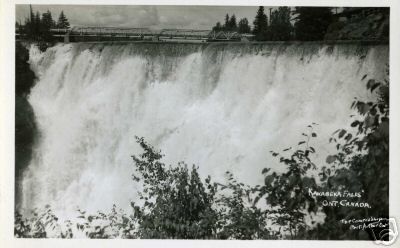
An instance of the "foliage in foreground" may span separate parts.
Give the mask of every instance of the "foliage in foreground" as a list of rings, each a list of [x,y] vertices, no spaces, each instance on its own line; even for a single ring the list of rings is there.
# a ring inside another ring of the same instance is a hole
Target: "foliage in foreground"
[[[143,182],[143,190],[139,194],[141,200],[145,200],[143,206],[139,206],[132,202],[134,214],[138,221],[139,225],[138,233],[141,238],[179,238],[183,239],[212,238],[216,236],[217,228],[218,213],[213,207],[217,185],[211,183],[211,179],[207,178],[203,183],[199,176],[196,167],[189,169],[186,164],[182,163],[175,167],[170,166],[168,167],[160,161],[162,157],[161,153],[156,151],[141,138],[137,138],[137,141],[145,151],[139,157],[133,156],[136,166],[137,176],[133,174],[134,180]]]
[[[190,168],[183,162],[175,166],[168,166],[161,162],[163,155],[141,138],[136,139],[144,151],[140,156],[133,156],[136,170],[133,180],[142,183],[143,187],[139,194],[141,203],[132,203],[133,211],[129,216],[114,206],[110,214],[100,213],[89,215],[79,209],[81,223],[68,221],[61,225],[49,207],[27,219],[16,212],[15,221],[15,236],[36,238],[49,237],[72,238],[78,229],[88,238],[163,238],[186,239],[368,239],[365,231],[355,231],[340,222],[341,219],[359,219],[369,217],[388,217],[389,135],[389,81],[378,82],[372,79],[367,82],[367,88],[373,93],[377,93],[377,101],[365,102],[356,99],[352,106],[358,114],[349,129],[339,129],[330,139],[335,145],[337,151],[326,158],[327,166],[317,170],[312,154],[317,152],[311,145],[312,139],[316,137],[315,124],[309,125],[309,133],[303,133],[304,139],[297,144],[297,150],[291,147],[279,152],[271,151],[272,156],[277,158],[287,169],[282,173],[271,172],[269,168],[263,169],[264,185],[249,186],[237,181],[232,173],[227,172],[228,178],[226,184],[213,182],[210,177],[201,180],[196,166]],[[364,192],[359,200],[371,203],[372,208],[332,208],[319,204],[324,200],[335,200],[325,196],[311,197],[308,190],[323,192]],[[307,222],[307,218],[318,213],[323,213],[326,218],[319,224]]]

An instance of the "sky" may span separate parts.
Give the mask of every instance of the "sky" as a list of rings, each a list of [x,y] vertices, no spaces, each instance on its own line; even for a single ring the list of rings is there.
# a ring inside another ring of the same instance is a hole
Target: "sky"
[[[72,26],[93,26],[116,27],[136,27],[156,29],[170,28],[191,29],[210,29],[219,21],[223,23],[226,14],[235,14],[237,21],[242,18],[246,17],[251,25],[252,24],[258,8],[257,6],[247,6],[243,7],[237,6],[167,6],[121,5],[32,5],[34,12],[38,11],[42,13],[48,10],[52,13],[53,19],[57,20],[62,9]],[[16,21],[23,23],[25,19],[29,17],[29,5],[16,5]],[[268,7],[264,7],[268,13]]]

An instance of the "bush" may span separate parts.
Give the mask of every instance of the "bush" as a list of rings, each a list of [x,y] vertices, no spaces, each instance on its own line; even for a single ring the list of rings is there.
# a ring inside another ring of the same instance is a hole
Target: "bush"
[[[133,203],[134,212],[139,224],[139,236],[142,238],[166,238],[189,239],[208,239],[215,238],[217,230],[216,226],[217,218],[217,211],[213,207],[217,185],[212,183],[209,177],[203,182],[200,178],[196,166],[189,170],[186,164],[180,163],[175,167],[167,166],[159,160],[162,158],[161,153],[156,151],[141,138],[137,137],[137,141],[144,150],[144,153],[139,156],[132,156],[136,166],[137,175],[133,175],[134,180],[143,182],[143,190],[139,194],[141,200],[144,200],[144,205],[140,207]]]

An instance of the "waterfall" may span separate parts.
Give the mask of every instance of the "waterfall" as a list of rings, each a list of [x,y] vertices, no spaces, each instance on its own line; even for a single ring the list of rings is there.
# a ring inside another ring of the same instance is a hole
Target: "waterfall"
[[[312,143],[316,150],[315,159],[320,167],[325,165],[325,157],[333,148],[327,140],[335,130],[348,126],[352,122],[349,116],[355,112],[349,108],[354,98],[367,99],[374,97],[366,88],[362,77],[367,74],[368,78],[381,79],[384,75],[388,60],[388,45],[298,43],[252,44],[235,43],[227,44],[167,44],[157,43],[115,44],[76,43],[55,45],[42,53],[33,45],[30,50],[30,63],[38,78],[29,98],[35,114],[39,134],[31,163],[25,171],[22,181],[22,208],[31,209],[49,204],[58,212],[70,213],[77,207],[90,211],[110,209],[113,204],[128,209],[130,201],[135,201],[137,187],[130,177],[135,169],[130,155],[142,153],[135,141],[135,136],[145,137],[147,141],[165,154],[163,162],[173,165],[180,161],[197,165],[202,176],[211,175],[214,181],[224,182],[225,171],[230,170],[243,182],[254,185],[262,183],[261,168],[269,167],[278,171],[284,169],[269,151],[279,151],[290,146],[296,146],[312,122],[319,124],[314,130],[318,135]]]

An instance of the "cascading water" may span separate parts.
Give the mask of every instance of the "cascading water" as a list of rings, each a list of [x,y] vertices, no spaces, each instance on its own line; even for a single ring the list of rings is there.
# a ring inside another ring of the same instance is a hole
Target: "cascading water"
[[[317,151],[316,160],[324,165],[326,155],[331,148],[327,141],[332,132],[350,124],[350,105],[355,97],[363,99],[374,97],[366,90],[362,77],[367,73],[369,78],[381,79],[384,75],[388,58],[388,47],[384,45],[341,44],[327,45],[312,43],[276,44],[143,44],[76,44],[56,45],[42,54],[34,46],[30,50],[30,63],[38,79],[28,99],[34,110],[40,136],[34,150],[34,157],[24,173],[21,208],[30,209],[49,204],[58,212],[69,213],[77,207],[90,211],[110,209],[113,203],[121,207],[128,207],[130,201],[136,199],[136,186],[130,178],[134,168],[131,155],[141,153],[140,147],[135,142],[135,136],[141,136],[165,154],[164,162],[172,164],[182,161],[199,166],[201,175],[211,175],[215,181],[224,182],[224,171],[230,170],[243,182],[254,185],[262,182],[261,169],[268,166],[280,171],[282,166],[270,155],[269,150],[278,150],[297,145],[308,125],[313,122],[318,123],[314,145]]]

